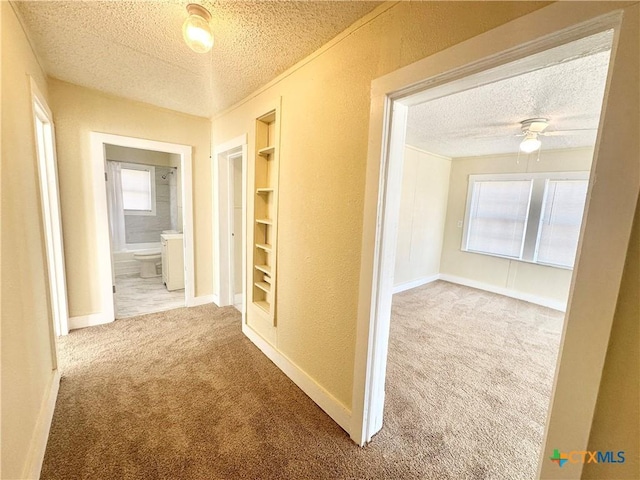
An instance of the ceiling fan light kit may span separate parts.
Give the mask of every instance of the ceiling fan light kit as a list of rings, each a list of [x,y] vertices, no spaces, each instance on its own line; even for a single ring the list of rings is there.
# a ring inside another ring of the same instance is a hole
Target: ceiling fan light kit
[[[528,119],[521,122],[521,129],[525,137],[520,144],[520,151],[528,154],[539,150],[541,146],[541,142],[537,137],[549,126],[548,119],[542,118],[531,118],[533,119]]]
[[[537,137],[537,133],[528,133],[525,138],[520,144],[520,150],[525,153],[531,153],[537,150],[541,147],[541,141]]]
[[[207,9],[200,5],[196,4],[188,4],[186,8],[189,15],[183,25],[183,36],[186,43],[195,53],[206,53],[211,50],[214,42],[213,36],[210,25],[211,15]]]

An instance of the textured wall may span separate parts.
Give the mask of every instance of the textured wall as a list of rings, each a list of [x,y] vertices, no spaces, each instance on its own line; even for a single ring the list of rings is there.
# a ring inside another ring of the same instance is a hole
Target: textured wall
[[[530,159],[522,155],[518,164],[516,155],[507,155],[457,158],[452,160],[451,180],[441,268],[441,273],[460,277],[497,287],[506,288],[518,292],[542,297],[553,301],[566,302],[568,295],[572,274],[571,270],[562,269],[473,253],[461,251],[463,229],[457,223],[464,220],[466,206],[469,175],[487,173],[513,173],[567,171],[589,171],[593,154],[592,148],[565,150],[543,151],[538,162],[533,154]]]
[[[445,221],[447,209],[451,160],[406,146],[403,167],[402,194],[400,207],[394,278],[394,286],[439,274],[443,242]]]
[[[2,441],[0,478],[23,478],[33,434],[36,427],[42,405],[53,379],[52,348],[50,336],[51,311],[49,305],[49,291],[43,229],[29,81],[27,75],[33,76],[43,94],[47,95],[46,79],[37,62],[9,3],[0,1],[1,16],[2,108],[1,134],[2,140],[1,153],[2,161],[1,208],[2,228],[1,251],[1,287],[2,305],[1,368],[2,388],[1,433]]]
[[[505,2],[401,2],[392,6],[322,53],[282,78],[267,89],[213,121],[213,142],[219,144],[253,130],[261,103],[282,96],[282,113],[278,257],[277,330],[275,347],[347,407],[351,408],[360,266],[364,192],[368,139],[371,80],[544,6],[545,3]]]
[[[55,114],[61,198],[62,217],[66,243],[65,247],[70,315],[75,316],[98,312],[99,305],[93,300],[100,298],[98,280],[92,273],[97,269],[97,253],[93,236],[94,226],[93,197],[99,193],[92,190],[90,143],[89,133],[93,131],[189,145],[193,146],[193,185],[195,260],[195,281],[196,295],[207,295],[213,292],[211,221],[212,205],[210,153],[210,120],[178,113],[112,96],[50,78],[51,107]]]

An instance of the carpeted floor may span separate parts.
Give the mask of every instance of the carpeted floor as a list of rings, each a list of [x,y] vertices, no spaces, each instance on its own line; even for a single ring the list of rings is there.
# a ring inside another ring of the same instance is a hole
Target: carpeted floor
[[[74,332],[61,340],[59,348],[63,375],[41,479],[481,479],[486,478],[527,479],[534,477],[548,404],[563,314],[508,298],[439,281],[395,296],[389,355],[385,427],[364,450],[359,447],[240,333],[240,314],[232,307],[219,309],[211,305],[146,315]]]

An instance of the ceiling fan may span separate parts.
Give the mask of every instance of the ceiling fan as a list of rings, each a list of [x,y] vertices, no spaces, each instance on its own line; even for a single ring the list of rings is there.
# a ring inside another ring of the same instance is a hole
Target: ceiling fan
[[[521,132],[515,136],[525,137],[520,144],[520,150],[525,153],[531,153],[539,149],[541,145],[541,142],[538,136],[553,136],[576,135],[589,131],[593,131],[597,129],[579,129],[546,131],[549,125],[549,120],[545,118],[532,118],[521,121]]]

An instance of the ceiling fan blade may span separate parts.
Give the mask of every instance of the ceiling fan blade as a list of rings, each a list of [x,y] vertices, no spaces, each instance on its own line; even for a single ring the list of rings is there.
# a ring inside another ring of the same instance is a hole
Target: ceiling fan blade
[[[597,129],[581,129],[563,130],[559,130],[543,132],[538,135],[544,136],[557,136],[574,135],[578,135],[587,133],[592,132],[597,132]]]

